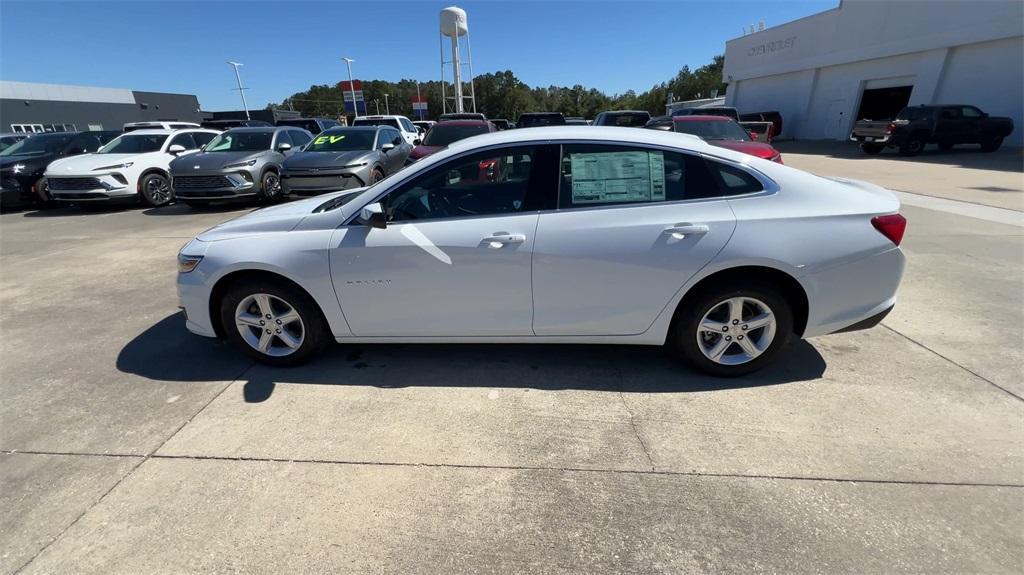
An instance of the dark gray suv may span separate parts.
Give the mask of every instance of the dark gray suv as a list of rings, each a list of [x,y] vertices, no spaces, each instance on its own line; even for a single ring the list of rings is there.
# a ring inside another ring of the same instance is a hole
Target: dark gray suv
[[[398,130],[389,126],[377,125],[332,128],[318,135],[301,151],[288,158],[283,164],[281,173],[283,194],[301,194],[310,195],[333,191],[358,188],[372,184],[402,169],[413,147],[406,142]]]
[[[180,157],[170,163],[171,185],[175,198],[191,206],[204,206],[213,201],[245,197],[253,197],[263,201],[273,202],[281,198],[280,172],[284,160],[312,140],[312,135],[304,129],[291,127],[280,127],[274,128],[259,127],[230,129],[218,135],[198,153]]]

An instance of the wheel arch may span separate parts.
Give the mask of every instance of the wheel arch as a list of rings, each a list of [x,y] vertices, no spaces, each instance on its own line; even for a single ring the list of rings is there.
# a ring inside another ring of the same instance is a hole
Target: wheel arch
[[[320,304],[317,300],[309,291],[293,280],[282,274],[271,270],[250,268],[232,271],[219,278],[211,289],[208,302],[211,325],[218,338],[224,339],[227,335],[221,320],[221,305],[224,295],[231,286],[241,281],[263,279],[282,283],[303,293],[312,301],[324,321],[324,325],[330,325]]]
[[[805,288],[795,277],[780,269],[761,265],[744,265],[716,271],[702,278],[689,288],[680,300],[675,309],[669,327],[669,334],[673,333],[677,321],[686,305],[696,297],[708,290],[724,285],[747,282],[752,279],[759,279],[779,288],[782,295],[791,306],[793,314],[793,332],[800,337],[805,333],[809,311],[809,302]]]

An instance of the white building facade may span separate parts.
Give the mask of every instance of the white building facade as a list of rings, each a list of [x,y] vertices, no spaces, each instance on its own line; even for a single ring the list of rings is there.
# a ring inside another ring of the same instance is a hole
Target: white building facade
[[[728,85],[726,103],[744,113],[779,111],[783,117],[783,138],[846,140],[856,119],[889,117],[905,105],[950,104],[971,104],[994,116],[1011,116],[1016,129],[1005,143],[1016,146],[1024,145],[1024,1],[947,1],[925,2],[862,0],[842,0],[837,8],[726,42],[723,78]]]

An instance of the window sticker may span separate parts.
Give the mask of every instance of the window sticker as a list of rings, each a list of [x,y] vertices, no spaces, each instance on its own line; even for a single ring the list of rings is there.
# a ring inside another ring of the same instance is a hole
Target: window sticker
[[[328,142],[332,143],[332,144],[345,139],[346,135],[329,135],[327,136],[320,136],[315,139],[314,145],[320,145],[324,144]]]
[[[572,204],[622,203],[627,202],[656,202],[665,200],[664,158],[662,152],[624,151],[620,152],[576,153],[570,154],[572,181]]]

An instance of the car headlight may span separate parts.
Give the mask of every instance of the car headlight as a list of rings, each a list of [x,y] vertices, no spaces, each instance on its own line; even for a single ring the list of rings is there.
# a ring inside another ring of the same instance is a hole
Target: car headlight
[[[248,161],[244,162],[229,164],[224,167],[226,169],[238,168],[250,166],[255,166],[257,159],[253,159]]]
[[[133,162],[125,162],[125,163],[107,166],[99,167],[92,170],[95,171],[100,171],[118,169],[123,169],[130,168],[133,164]]]
[[[196,268],[203,258],[203,256],[194,255],[190,255],[179,253],[178,256],[178,273],[188,273],[192,271]]]
[[[13,172],[14,174],[18,174],[25,170],[26,166],[23,164],[15,164],[13,167]]]

